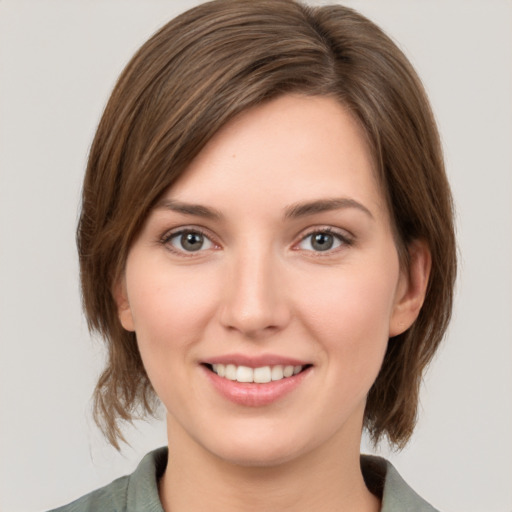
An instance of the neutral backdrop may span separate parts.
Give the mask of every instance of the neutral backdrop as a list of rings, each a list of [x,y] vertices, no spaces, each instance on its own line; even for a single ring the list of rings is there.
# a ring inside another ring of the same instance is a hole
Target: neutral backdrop
[[[64,503],[133,470],[143,453],[166,442],[162,422],[141,423],[126,432],[132,444],[119,454],[103,441],[90,417],[90,396],[103,360],[101,341],[91,339],[81,314],[74,237],[82,175],[94,130],[116,77],[138,46],[171,17],[199,2],[163,0],[0,0],[0,511],[38,512]],[[423,78],[438,119],[455,198],[461,259],[454,319],[444,345],[426,377],[422,397],[421,416],[414,439],[400,455],[383,449],[413,488],[444,512],[512,512],[512,73],[512,2],[508,0],[366,0],[346,2],[379,23],[400,44]]]

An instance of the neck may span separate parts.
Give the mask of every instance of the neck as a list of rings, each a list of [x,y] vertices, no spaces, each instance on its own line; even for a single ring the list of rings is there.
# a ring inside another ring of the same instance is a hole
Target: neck
[[[333,439],[333,443],[286,462],[263,466],[246,466],[223,460],[206,450],[183,432],[180,427],[168,419],[169,448],[169,461],[160,485],[160,496],[165,512],[216,512],[289,511],[298,512],[316,510],[323,512],[354,510],[362,512],[378,512],[381,502],[366,489],[360,468],[359,455],[359,445],[347,447],[343,439]]]

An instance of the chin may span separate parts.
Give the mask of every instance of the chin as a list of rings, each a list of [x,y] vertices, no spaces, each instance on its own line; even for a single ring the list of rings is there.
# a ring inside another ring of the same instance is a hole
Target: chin
[[[208,445],[203,445],[211,454],[228,463],[244,467],[273,467],[281,465],[296,459],[308,451],[308,446],[304,445],[304,439],[300,440],[289,431],[284,435],[276,435],[276,431],[269,427],[264,430],[251,428],[252,432],[246,430],[242,435],[227,435],[223,434],[215,439],[210,439]]]
[[[226,451],[220,451],[214,455],[228,463],[243,467],[264,467],[266,468],[279,466],[296,459],[302,454],[295,446],[292,451],[285,448],[287,447],[263,446],[261,444],[256,447],[253,446],[249,447],[238,446],[233,449],[233,447]]]

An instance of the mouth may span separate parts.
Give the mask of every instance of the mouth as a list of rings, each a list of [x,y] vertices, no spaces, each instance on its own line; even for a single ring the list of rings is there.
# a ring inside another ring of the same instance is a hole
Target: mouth
[[[292,395],[304,387],[303,382],[310,381],[314,365],[307,361],[276,354],[247,355],[240,353],[234,353],[211,357],[202,361],[200,365],[207,380],[222,397],[240,406],[249,407],[259,407],[268,406],[283,399],[288,395]]]
[[[312,366],[311,364],[299,365],[269,365],[252,368],[252,367],[241,365],[216,363],[214,364],[204,363],[204,366],[210,371],[214,373],[218,376],[224,379],[241,383],[249,383],[266,384],[272,382],[280,381],[297,375],[303,372]]]

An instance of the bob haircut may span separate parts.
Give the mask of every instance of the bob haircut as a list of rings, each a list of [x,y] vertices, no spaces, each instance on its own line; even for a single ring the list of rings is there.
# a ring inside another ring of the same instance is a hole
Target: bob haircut
[[[375,444],[384,436],[398,449],[405,445],[414,429],[422,374],[437,349],[450,319],[456,270],[456,252],[451,195],[444,168],[441,146],[436,126],[423,86],[404,54],[375,24],[349,8],[338,6],[309,7],[292,0],[216,0],[198,6],[171,20],[143,45],[124,69],[109,99],[93,141],[83,186],[82,207],[77,233],[83,303],[90,330],[103,336],[108,350],[108,361],[94,392],[94,418],[109,441],[118,449],[122,422],[154,413],[158,402],[139,355],[135,333],[125,331],[119,321],[113,291],[122,274],[129,249],[156,201],[181,175],[215,133],[240,112],[285,94],[326,95],[336,99],[351,112],[364,129],[375,163],[377,179],[386,198],[402,268],[407,269],[409,243],[423,239],[431,251],[432,265],[425,301],[417,320],[407,331],[389,341],[382,368],[367,397],[364,424]]]

